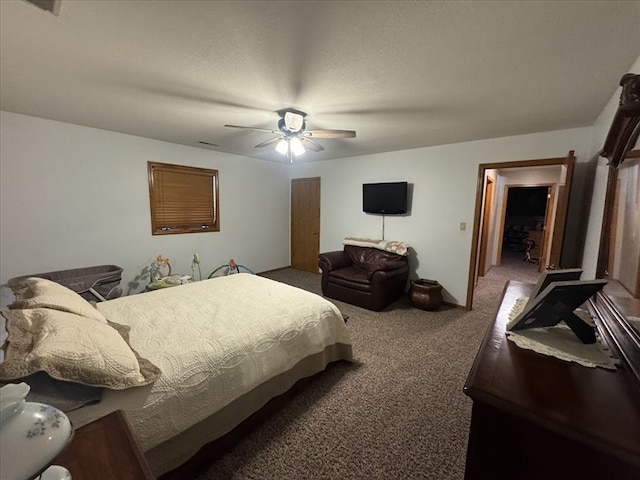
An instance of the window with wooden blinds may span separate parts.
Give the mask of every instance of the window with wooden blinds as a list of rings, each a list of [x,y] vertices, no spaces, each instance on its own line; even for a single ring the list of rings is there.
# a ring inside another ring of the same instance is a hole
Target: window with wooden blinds
[[[175,165],[152,162],[148,162],[148,168],[152,233],[154,235],[219,231],[218,180],[218,171],[216,170]]]

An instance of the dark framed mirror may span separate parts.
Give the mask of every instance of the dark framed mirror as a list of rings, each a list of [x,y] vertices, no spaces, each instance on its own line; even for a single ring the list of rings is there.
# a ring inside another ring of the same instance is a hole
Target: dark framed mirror
[[[619,105],[612,122],[601,155],[609,160],[609,168],[596,272],[596,278],[608,279],[608,285],[591,300],[591,305],[602,326],[602,332],[608,342],[616,348],[640,383],[640,243],[638,239],[640,235],[640,151],[637,146],[640,129],[640,75],[626,73],[621,80],[622,91]]]

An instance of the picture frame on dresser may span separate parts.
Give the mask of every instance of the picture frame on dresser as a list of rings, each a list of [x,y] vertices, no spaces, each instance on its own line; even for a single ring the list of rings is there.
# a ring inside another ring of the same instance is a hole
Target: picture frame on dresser
[[[583,271],[581,268],[570,268],[572,269],[550,270],[546,270],[539,276],[538,281],[534,287],[527,303],[527,307],[534,302],[538,295],[539,295],[544,291],[547,286],[553,282],[568,281],[579,281]]]
[[[592,280],[590,281],[570,281],[550,282],[542,292],[529,301],[522,311],[507,326],[507,330],[522,330],[532,328],[539,328],[555,326],[563,320],[573,332],[584,344],[596,343],[595,328],[573,312],[608,283],[604,280]]]

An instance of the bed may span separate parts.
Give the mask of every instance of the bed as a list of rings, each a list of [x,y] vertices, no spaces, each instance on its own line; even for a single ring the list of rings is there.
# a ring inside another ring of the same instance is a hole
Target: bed
[[[321,372],[332,362],[352,359],[351,341],[342,316],[336,306],[318,295],[278,282],[254,275],[242,273],[120,298],[96,304],[98,317],[105,316],[107,327],[100,319],[82,318],[94,336],[98,330],[118,329],[123,339],[127,340],[140,365],[140,370],[130,382],[139,382],[142,386],[119,385],[102,390],[102,401],[67,412],[76,429],[117,409],[123,409],[155,475],[164,474],[188,460],[205,444],[226,434],[272,399],[287,391],[299,380]],[[19,323],[21,316],[35,315],[29,308],[50,314],[49,310],[61,307],[49,304],[45,307],[19,304],[4,314],[9,332],[5,361],[0,366],[0,377],[11,381],[10,354],[13,324]],[[53,369],[46,371],[55,378],[70,380]],[[19,365],[12,375],[29,373]],[[54,325],[71,323],[71,317],[67,316]],[[130,377],[117,374],[119,382]],[[79,315],[74,312],[64,311],[64,315]],[[38,322],[22,321],[30,326]]]

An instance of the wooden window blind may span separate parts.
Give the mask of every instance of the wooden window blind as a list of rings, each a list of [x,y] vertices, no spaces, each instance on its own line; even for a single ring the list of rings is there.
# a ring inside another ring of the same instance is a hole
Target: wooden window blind
[[[152,162],[148,162],[148,168],[152,234],[156,235],[219,231],[218,180],[218,171],[208,169],[175,165]]]

